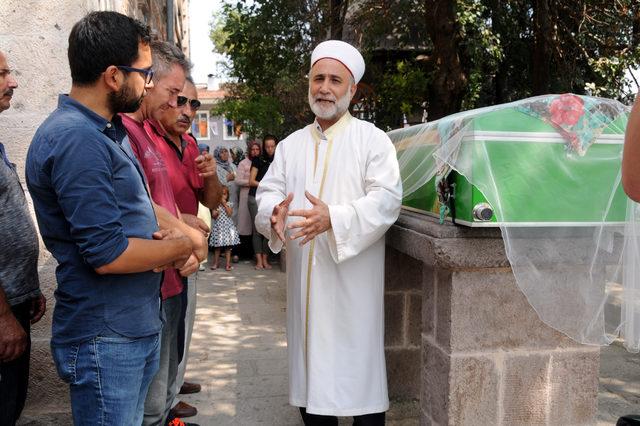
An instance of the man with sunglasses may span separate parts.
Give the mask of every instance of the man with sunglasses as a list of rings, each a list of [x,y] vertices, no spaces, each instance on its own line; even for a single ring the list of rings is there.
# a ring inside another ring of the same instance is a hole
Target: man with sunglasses
[[[158,369],[159,351],[159,334],[162,326],[159,296],[162,270],[168,267],[182,268],[193,251],[193,242],[177,229],[158,229],[158,219],[147,191],[145,178],[127,143],[126,133],[118,113],[136,111],[152,83],[149,79],[149,70],[152,64],[149,29],[138,21],[116,12],[92,12],[76,23],[70,32],[68,52],[72,81],[71,93],[59,96],[58,107],[37,130],[27,154],[26,176],[44,243],[58,262],[56,300],[53,318],[51,347],[58,374],[69,385],[74,423],[78,425],[117,424],[141,424],[144,404],[150,382]]]
[[[177,107],[166,111],[160,119],[161,126],[158,130],[163,136],[167,146],[171,152],[165,159],[170,168],[181,173],[170,173],[172,187],[177,204],[181,212],[197,217],[199,201],[204,199],[205,190],[197,178],[196,160],[200,155],[206,155],[208,151],[204,150],[201,154],[195,139],[188,132],[201,103],[197,98],[197,90],[192,79],[187,77],[185,84],[177,99]],[[201,386],[196,383],[184,382],[184,375],[188,358],[188,351],[195,318],[197,273],[188,277],[188,283],[183,293],[184,310],[185,314],[184,325],[179,331],[184,331],[179,337],[179,346],[183,347],[182,356],[178,369],[174,392],[178,390],[181,394],[196,393],[200,391]],[[177,399],[170,413],[177,417],[183,417],[189,405]],[[200,227],[205,234],[209,231],[208,226],[200,220]],[[221,185],[216,185],[215,190],[221,189]]]
[[[163,130],[158,121],[162,116],[177,107],[178,93],[182,90],[186,77],[189,73],[191,65],[179,48],[167,42],[153,41],[150,46],[153,59],[153,84],[138,110],[122,116],[129,138],[129,142],[148,179],[152,200],[170,213],[173,219],[179,218],[186,229],[182,231],[193,237],[194,246],[200,249],[193,252],[185,267],[178,269],[169,268],[165,272],[161,289],[162,297],[162,308],[165,320],[161,335],[160,362],[159,369],[150,386],[145,404],[143,425],[163,425],[166,421],[175,395],[173,391],[179,362],[181,355],[178,343],[182,321],[183,305],[182,294],[187,277],[197,271],[200,261],[206,257],[207,246],[204,234],[195,228],[187,225],[194,225],[189,212],[183,212],[178,204],[171,184],[172,176],[182,172],[181,167],[175,167],[170,160],[176,155],[163,139]],[[205,187],[204,179],[210,181],[210,176],[216,177],[213,159],[208,155],[195,158],[192,165],[193,171],[191,178],[198,187]],[[181,416],[186,417],[197,413],[195,407],[187,406],[191,411],[183,411]],[[208,205],[217,206],[218,199],[210,197],[205,200]],[[209,191],[203,195],[212,195]]]

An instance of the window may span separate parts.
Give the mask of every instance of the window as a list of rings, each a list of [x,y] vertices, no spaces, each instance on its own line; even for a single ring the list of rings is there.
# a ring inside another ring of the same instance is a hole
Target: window
[[[197,112],[195,117],[192,123],[192,133],[194,137],[199,140],[209,140],[209,114],[207,110],[203,112]]]
[[[236,124],[232,119],[223,118],[224,130],[224,139],[227,140],[232,140],[230,139],[236,140],[240,139],[242,134],[242,128],[241,124]]]

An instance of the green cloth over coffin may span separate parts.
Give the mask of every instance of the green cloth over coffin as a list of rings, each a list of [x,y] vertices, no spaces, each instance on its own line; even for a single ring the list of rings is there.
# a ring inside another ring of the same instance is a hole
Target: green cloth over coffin
[[[616,100],[566,94],[540,96],[506,104],[458,113],[436,121],[388,132],[396,148],[404,187],[403,207],[416,211],[443,216],[469,226],[495,226],[512,224],[518,226],[576,226],[608,222],[620,223],[625,221],[626,198],[620,184],[620,167],[624,135],[629,109]]]

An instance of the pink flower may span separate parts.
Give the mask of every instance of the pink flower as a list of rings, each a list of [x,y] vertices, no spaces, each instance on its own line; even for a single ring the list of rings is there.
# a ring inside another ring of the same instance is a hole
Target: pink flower
[[[549,109],[551,116],[551,121],[555,124],[560,126],[565,125],[571,126],[576,124],[584,113],[584,105],[581,98],[572,94],[563,94],[551,102]]]

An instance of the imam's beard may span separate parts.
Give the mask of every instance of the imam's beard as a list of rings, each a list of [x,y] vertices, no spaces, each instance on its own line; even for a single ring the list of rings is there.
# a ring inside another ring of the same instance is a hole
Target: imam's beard
[[[332,120],[337,119],[343,115],[348,109],[351,99],[351,84],[350,84],[344,96],[336,101],[335,96],[321,96],[323,95],[312,96],[310,88],[308,94],[308,101],[311,109],[315,116],[323,120],[331,121]],[[333,101],[333,103],[326,103],[318,102],[319,99]]]
[[[139,109],[144,97],[144,91],[141,96],[137,97],[131,92],[133,92],[126,83],[119,91],[110,93],[108,99],[110,108],[113,113],[133,113]]]

